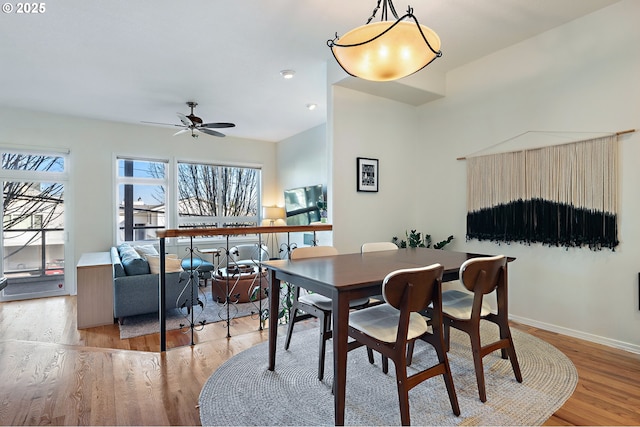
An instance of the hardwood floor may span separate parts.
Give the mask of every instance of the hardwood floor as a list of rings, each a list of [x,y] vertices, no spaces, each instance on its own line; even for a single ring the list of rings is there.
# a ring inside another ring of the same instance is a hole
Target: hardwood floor
[[[168,352],[159,353],[159,334],[120,341],[118,325],[111,325],[77,331],[75,297],[55,297],[28,301],[0,303],[0,425],[199,425],[198,396],[205,381],[222,363],[243,350],[268,339],[268,331],[258,331],[258,321],[249,317],[235,320],[231,328],[232,338],[226,339],[226,328],[220,323],[207,325],[196,336],[196,345],[190,347],[190,336],[171,330],[167,335]],[[547,341],[562,351],[574,362],[579,374],[578,386],[572,397],[547,421],[546,425],[640,425],[640,355],[627,352],[522,325],[513,326]],[[314,321],[309,321],[305,327],[316,327]]]

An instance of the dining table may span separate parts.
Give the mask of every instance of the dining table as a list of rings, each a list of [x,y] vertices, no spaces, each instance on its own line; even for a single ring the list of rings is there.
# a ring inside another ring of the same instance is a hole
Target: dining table
[[[344,425],[348,335],[349,300],[382,294],[382,282],[388,273],[400,269],[420,267],[438,263],[444,267],[443,282],[458,279],[460,266],[468,259],[488,255],[423,248],[404,248],[396,250],[374,252],[341,254],[333,256],[292,260],[271,260],[262,263],[269,271],[269,314],[275,314],[280,312],[281,283],[286,282],[325,296],[332,299],[332,325],[334,388],[334,407],[335,425]],[[273,372],[276,368],[276,348],[279,319],[277,315],[269,315],[269,342],[268,369]]]

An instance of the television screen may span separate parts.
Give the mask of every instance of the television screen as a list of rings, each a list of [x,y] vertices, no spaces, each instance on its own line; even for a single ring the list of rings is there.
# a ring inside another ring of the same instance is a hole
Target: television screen
[[[321,184],[317,185],[284,190],[285,201],[286,219],[287,225],[307,225],[313,222],[320,222],[320,212],[317,203],[320,199],[324,200],[325,198],[323,190],[323,186]]]

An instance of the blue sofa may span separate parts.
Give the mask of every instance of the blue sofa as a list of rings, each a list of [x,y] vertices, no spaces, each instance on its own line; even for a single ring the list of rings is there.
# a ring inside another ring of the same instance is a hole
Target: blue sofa
[[[124,318],[131,316],[159,312],[159,274],[152,274],[147,260],[137,253],[133,247],[124,244],[110,249],[113,271],[114,305],[114,318],[122,322]],[[197,304],[198,288],[197,280],[191,282],[193,294],[189,288],[189,275],[184,272],[177,271],[166,273],[166,308],[171,309],[185,305],[190,307]],[[192,294],[195,300],[191,301]]]

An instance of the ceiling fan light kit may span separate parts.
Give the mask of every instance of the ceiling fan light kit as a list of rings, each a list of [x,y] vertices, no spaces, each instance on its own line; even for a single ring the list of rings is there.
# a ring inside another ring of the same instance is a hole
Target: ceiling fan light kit
[[[442,56],[440,49],[441,44],[439,36],[430,28],[420,24],[413,13],[413,9],[409,6],[405,15],[399,18],[391,0],[378,0],[377,5],[367,23],[348,32],[340,38],[336,33],[336,38],[326,41],[338,63],[349,75],[372,81],[387,81],[396,80],[412,74],[424,68],[437,58]],[[376,23],[370,24],[377,12],[382,6],[381,21]],[[386,20],[389,9],[396,20],[392,21]]]

